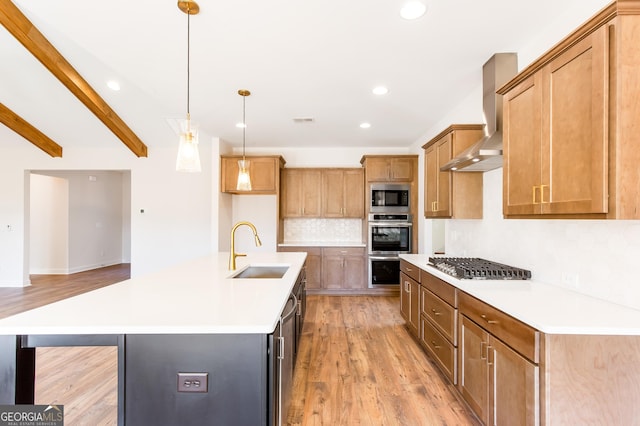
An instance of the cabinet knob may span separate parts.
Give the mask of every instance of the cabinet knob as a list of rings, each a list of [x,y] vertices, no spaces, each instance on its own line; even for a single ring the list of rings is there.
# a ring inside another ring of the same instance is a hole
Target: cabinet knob
[[[499,322],[495,320],[489,320],[485,314],[482,314],[481,317],[489,324],[496,324]]]
[[[440,349],[442,347],[438,345],[437,345],[435,341],[433,340],[432,339],[431,343],[435,350],[436,349]]]
[[[437,316],[441,315],[441,313],[435,310],[437,309],[433,308],[431,310],[434,315]]]

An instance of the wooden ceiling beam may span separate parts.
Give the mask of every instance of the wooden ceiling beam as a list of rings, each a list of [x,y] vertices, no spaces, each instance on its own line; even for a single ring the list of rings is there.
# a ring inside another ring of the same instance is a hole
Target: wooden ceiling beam
[[[36,128],[30,124],[3,104],[0,102],[0,122],[19,134],[52,157],[62,157],[63,148]]]
[[[11,0],[0,0],[0,23],[35,57],[92,112],[138,157],[147,157],[147,147],[137,136],[62,55],[14,4]]]

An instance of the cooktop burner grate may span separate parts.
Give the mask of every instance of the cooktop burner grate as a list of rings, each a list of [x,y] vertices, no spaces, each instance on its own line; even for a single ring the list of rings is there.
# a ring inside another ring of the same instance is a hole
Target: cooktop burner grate
[[[518,268],[479,258],[436,257],[429,257],[429,263],[438,269],[448,274],[461,279],[480,279],[503,280],[526,280],[531,278],[531,271]]]

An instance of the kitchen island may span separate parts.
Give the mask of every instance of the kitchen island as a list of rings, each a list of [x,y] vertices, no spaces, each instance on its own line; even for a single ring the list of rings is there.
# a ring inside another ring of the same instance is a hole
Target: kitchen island
[[[640,311],[549,284],[530,280],[483,280],[459,279],[430,266],[427,255],[401,254],[401,259],[409,265],[413,278],[404,277],[410,297],[414,296],[412,288],[417,288],[417,335],[424,349],[430,354],[472,409],[485,424],[525,424],[530,425],[571,424],[637,424],[640,412]]]
[[[266,425],[277,423],[279,403],[278,381],[280,377],[277,365],[281,347],[293,348],[295,343],[279,339],[282,317],[298,307],[291,297],[294,287],[301,283],[306,253],[258,253],[238,259],[237,271],[227,270],[228,253],[218,253],[144,276],[135,278],[0,320],[0,404],[33,403],[33,386],[35,366],[35,348],[42,346],[118,346],[118,424],[195,425],[209,424]],[[282,266],[288,268],[281,278],[230,278],[234,274],[249,266]]]

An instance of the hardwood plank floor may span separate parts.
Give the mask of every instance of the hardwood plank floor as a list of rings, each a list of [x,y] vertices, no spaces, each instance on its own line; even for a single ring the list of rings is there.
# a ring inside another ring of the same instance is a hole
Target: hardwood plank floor
[[[80,294],[130,278],[130,263],[125,263],[67,275],[30,275],[31,286],[15,288],[0,288],[0,318],[6,317]]]
[[[294,380],[293,400],[288,419],[289,425],[479,425],[478,421],[458,399],[433,363],[409,334],[399,313],[399,297],[373,296],[335,297],[329,296],[308,296],[308,308]]]
[[[308,426],[333,425],[480,425],[477,420],[457,397],[435,366],[407,331],[399,312],[398,296],[337,296],[309,295],[308,307],[294,379],[293,399],[286,424]],[[65,405],[65,419],[67,425],[115,425],[117,416],[117,354],[113,347],[37,348],[36,403],[56,403]],[[94,274],[84,273],[68,276],[70,281],[64,286],[62,276],[36,277],[33,287],[44,287],[36,291],[18,292],[13,289],[0,289],[0,317],[39,306],[115,282],[117,273],[128,279],[128,272],[98,271]],[[13,291],[10,302],[4,299],[5,290]]]

